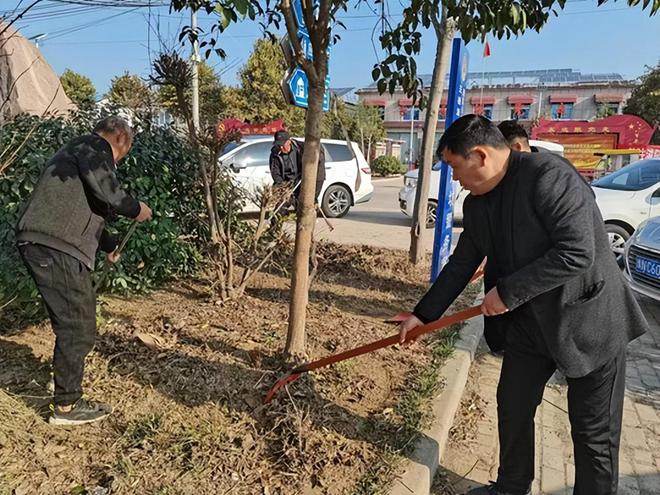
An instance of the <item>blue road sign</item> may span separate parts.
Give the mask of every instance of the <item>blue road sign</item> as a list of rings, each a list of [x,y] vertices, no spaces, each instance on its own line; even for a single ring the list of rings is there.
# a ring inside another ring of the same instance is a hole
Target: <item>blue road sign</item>
[[[304,108],[308,108],[309,85],[307,76],[303,70],[298,66],[296,66],[289,77],[286,81],[291,97],[291,102],[295,105]],[[313,50],[311,41],[304,21],[303,10],[301,0],[293,0],[293,9],[295,16],[298,29],[297,35],[306,58],[313,61]],[[330,82],[330,77],[328,73],[325,82],[325,92],[323,102],[323,111],[326,112],[330,110],[330,92],[329,88]],[[315,1],[314,8],[318,8],[318,4]],[[328,48],[328,60],[331,51]]]
[[[289,78],[288,82],[288,86],[292,96],[294,105],[304,108],[308,107],[309,86],[307,76],[303,70],[299,67],[296,67]]]
[[[293,9],[298,29],[298,33],[303,34],[308,36],[308,31],[304,20],[303,9],[301,0],[293,0]]]
[[[305,58],[309,60],[313,60],[313,50],[310,38],[308,34],[298,31],[298,38],[300,42],[302,49],[305,54]]]
[[[432,284],[436,279],[438,275],[447,262],[451,252],[451,246],[453,222],[453,209],[454,195],[451,169],[444,160],[441,164],[441,174],[436,218],[435,233],[432,258],[431,279]],[[462,115],[466,91],[466,83],[469,60],[467,49],[461,38],[455,38],[453,42],[448,94],[447,111],[445,122],[445,130],[458,118]]]

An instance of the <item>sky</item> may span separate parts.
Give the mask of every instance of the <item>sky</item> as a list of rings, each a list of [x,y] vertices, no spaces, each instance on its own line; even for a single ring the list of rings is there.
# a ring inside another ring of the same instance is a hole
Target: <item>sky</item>
[[[660,13],[653,17],[639,7],[628,7],[625,1],[610,1],[598,8],[596,0],[569,0],[566,8],[539,33],[533,31],[511,40],[490,39],[492,56],[485,60],[482,56],[483,46],[475,41],[469,44],[471,72],[569,68],[586,73],[616,72],[631,80],[639,77],[648,65],[655,66],[660,60]],[[189,25],[189,16],[177,12],[170,13],[168,7],[137,8],[89,7],[67,4],[59,0],[44,0],[16,25],[26,37],[46,34],[39,42],[39,48],[58,75],[68,68],[91,77],[100,98],[107,90],[112,78],[127,71],[145,77],[149,74],[150,60],[158,53],[158,36],[174,47],[180,27]],[[371,84],[372,65],[384,54],[378,49],[379,17],[362,1],[361,7],[342,14],[347,29],[338,31],[342,39],[332,50],[330,63],[331,87],[362,87]],[[219,37],[219,45],[228,53],[225,61],[213,55],[209,61],[226,84],[236,84],[238,72],[248,57],[253,44],[261,35],[259,25],[248,21],[231,27]],[[436,39],[431,31],[423,36],[422,53],[417,57],[418,73],[431,73]],[[392,24],[400,20],[401,0],[389,0],[386,11]],[[0,16],[9,14],[21,0],[0,0]],[[207,31],[216,19],[200,13],[200,26]],[[153,0],[153,4],[167,4],[165,0]]]

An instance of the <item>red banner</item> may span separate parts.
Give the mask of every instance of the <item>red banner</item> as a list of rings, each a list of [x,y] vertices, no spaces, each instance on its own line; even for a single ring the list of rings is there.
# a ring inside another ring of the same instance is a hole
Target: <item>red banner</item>
[[[616,149],[639,149],[648,145],[653,135],[655,128],[639,117],[631,115],[616,115],[607,118],[593,121],[559,120],[549,120],[541,119],[538,126],[533,129],[532,138],[541,139],[541,135],[545,136],[552,135],[587,135],[610,134],[616,136]]]
[[[641,151],[640,155],[640,159],[660,158],[660,146],[654,145],[649,145]]]
[[[219,134],[223,133],[229,130],[238,130],[243,135],[272,135],[276,132],[282,130],[287,130],[283,120],[278,120],[268,123],[259,124],[245,123],[236,119],[226,119],[217,124],[216,131]]]

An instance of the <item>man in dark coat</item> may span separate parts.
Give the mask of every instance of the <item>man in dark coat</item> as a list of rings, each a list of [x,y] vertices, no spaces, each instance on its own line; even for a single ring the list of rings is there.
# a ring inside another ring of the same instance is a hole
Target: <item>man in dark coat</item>
[[[97,248],[108,253],[108,261],[113,263],[118,260],[117,241],[105,231],[105,220],[120,215],[141,222],[151,219],[151,210],[146,204],[138,201],[122,190],[115,175],[116,164],[128,153],[132,144],[132,130],[124,119],[112,116],[99,122],[92,133],[75,139],[64,146],[50,159],[19,220],[17,227],[17,238],[20,254],[41,295],[49,315],[56,338],[53,362],[54,384],[54,411],[48,422],[59,425],[73,425],[89,423],[105,418],[113,409],[108,405],[87,400],[82,397],[82,386],[85,358],[94,346],[96,335],[96,301],[91,279]]]
[[[303,160],[304,144],[292,139],[287,131],[277,131],[274,136],[274,143],[270,157],[270,171],[275,187],[285,185],[290,186],[293,190],[294,197],[297,199],[300,189],[300,184],[303,174]],[[326,177],[325,170],[325,155],[321,146],[318,164],[315,194],[315,200],[317,203],[319,195]]]
[[[575,457],[575,495],[609,495],[618,492],[618,456],[625,385],[625,352],[627,343],[644,333],[649,327],[611,252],[603,221],[590,188],[568,161],[552,153],[520,153],[512,150],[496,126],[483,116],[467,115],[457,120],[442,136],[438,150],[453,169],[454,177],[471,193],[464,203],[464,229],[452,256],[431,288],[417,305],[412,316],[401,324],[400,337],[403,343],[409,330],[441,316],[465,287],[483,259],[488,257],[482,311],[487,318],[498,319],[505,336],[503,364],[497,393],[500,460],[497,483],[471,493],[528,495],[534,475],[534,415],[547,381],[557,368],[567,377],[569,414]]]

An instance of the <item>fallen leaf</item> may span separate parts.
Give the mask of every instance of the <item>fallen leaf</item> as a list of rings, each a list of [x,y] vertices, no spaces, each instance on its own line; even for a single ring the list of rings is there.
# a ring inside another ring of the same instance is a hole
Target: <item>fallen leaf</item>
[[[167,342],[161,337],[156,335],[141,332],[137,332],[135,335],[141,342],[151,349],[154,350],[160,351],[168,348]]]

